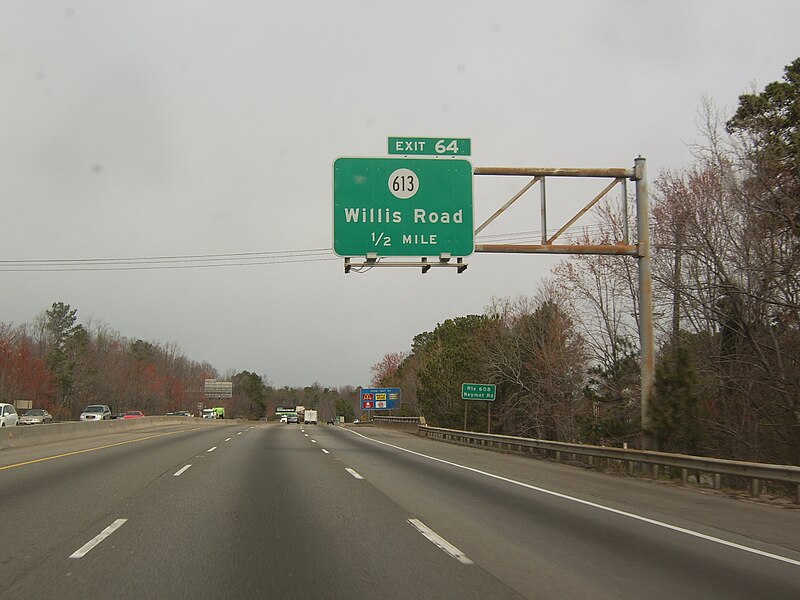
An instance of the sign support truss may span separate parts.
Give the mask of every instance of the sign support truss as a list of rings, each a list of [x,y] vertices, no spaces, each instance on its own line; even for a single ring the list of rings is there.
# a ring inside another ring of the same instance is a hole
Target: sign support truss
[[[530,176],[534,178],[475,230],[476,237],[480,233],[537,183],[540,183],[540,197],[542,228],[541,244],[475,244],[475,252],[514,253],[589,254],[629,255],[638,256],[638,246],[630,244],[628,227],[627,180],[635,178],[635,169],[573,169],[553,168],[477,167],[473,171],[474,175],[513,176]],[[618,185],[621,186],[625,204],[624,235],[618,244],[609,245],[555,244],[555,241],[569,228]],[[611,182],[582,209],[555,233],[548,238],[546,177],[579,177],[612,178]]]
[[[651,431],[650,402],[654,392],[655,353],[654,343],[652,283],[649,230],[649,202],[645,159],[641,156],[635,159],[633,168],[596,168],[582,169],[576,168],[474,167],[473,174],[477,176],[523,176],[532,178],[524,187],[475,230],[476,236],[535,185],[540,184],[542,235],[540,244],[475,244],[475,251],[487,253],[620,255],[634,257],[638,260],[639,274],[638,298],[641,359],[641,420],[643,449],[654,449],[654,443]],[[554,243],[563,233],[618,185],[621,186],[624,200],[624,224],[623,239],[615,244],[587,245],[582,244]],[[548,177],[604,178],[613,180],[582,209],[554,234],[548,237],[546,195],[546,181]],[[628,179],[635,182],[637,225],[636,243],[632,244],[629,238],[627,186]]]

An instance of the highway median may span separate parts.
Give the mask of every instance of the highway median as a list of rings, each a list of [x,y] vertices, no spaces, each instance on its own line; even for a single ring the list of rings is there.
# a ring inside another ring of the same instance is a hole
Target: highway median
[[[20,448],[55,442],[138,430],[156,427],[181,426],[215,426],[235,423],[235,420],[213,419],[204,419],[188,417],[164,416],[152,416],[135,419],[116,419],[90,422],[86,421],[63,422],[41,425],[20,426],[0,428],[0,450],[14,448]]]

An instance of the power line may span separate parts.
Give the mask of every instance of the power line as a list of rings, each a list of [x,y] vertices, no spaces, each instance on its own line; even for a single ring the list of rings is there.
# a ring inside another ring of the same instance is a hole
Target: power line
[[[0,272],[14,272],[31,273],[35,272],[114,271],[132,271],[182,269],[199,269],[233,267],[263,266],[340,260],[340,257],[334,255],[332,248],[312,248],[308,249],[250,252],[114,257],[28,259],[12,260],[0,260]],[[476,241],[483,243],[530,243],[541,238],[541,231],[532,230],[478,235]],[[583,233],[599,230],[599,225],[593,224],[584,226],[571,228],[570,231],[579,230]]]
[[[241,253],[224,253],[210,254],[138,257],[116,257],[69,259],[34,259],[12,260],[0,260],[0,264],[12,264],[17,265],[54,264],[117,263],[195,261],[244,259],[248,260],[272,257],[282,257],[292,255],[311,255],[328,253],[332,252],[332,248],[317,248],[313,249],[272,251]]]
[[[212,268],[273,265],[309,262],[339,260],[333,253],[331,248],[318,248],[316,249],[275,251],[267,252],[188,255],[141,257],[70,259],[46,259],[4,260],[0,261],[0,272],[50,272],[73,271],[121,271]]]

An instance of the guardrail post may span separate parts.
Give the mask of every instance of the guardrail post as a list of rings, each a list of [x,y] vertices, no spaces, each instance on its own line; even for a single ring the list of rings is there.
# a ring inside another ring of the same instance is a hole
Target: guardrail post
[[[688,482],[688,469],[682,467],[681,472],[681,483],[685,486]]]
[[[750,485],[750,495],[756,498],[760,496],[761,487],[761,483],[759,479],[753,478]]]
[[[716,490],[720,490],[722,486],[721,484],[721,480],[722,476],[718,473],[714,473],[713,476],[713,488]]]

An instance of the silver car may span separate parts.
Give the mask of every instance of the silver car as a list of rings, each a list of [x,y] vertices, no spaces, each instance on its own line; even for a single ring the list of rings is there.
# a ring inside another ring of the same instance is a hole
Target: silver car
[[[109,420],[113,417],[109,405],[88,405],[80,415],[80,420],[83,421]]]
[[[53,419],[52,415],[47,410],[41,409],[29,409],[19,420],[19,425],[41,424],[52,423]]]
[[[15,408],[12,404],[0,403],[0,427],[14,426],[18,425],[18,415]]]

